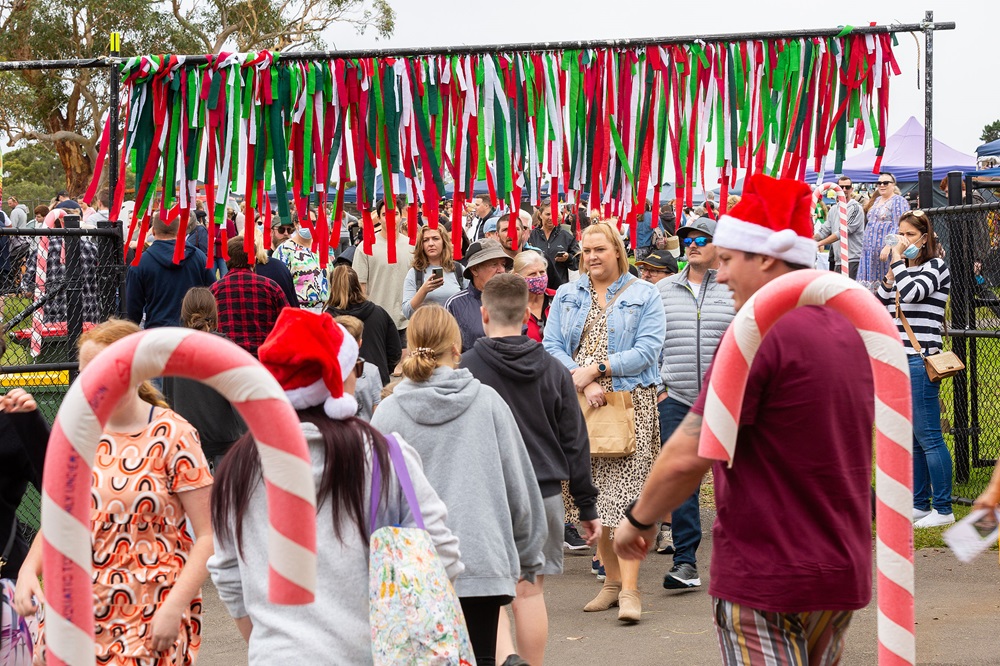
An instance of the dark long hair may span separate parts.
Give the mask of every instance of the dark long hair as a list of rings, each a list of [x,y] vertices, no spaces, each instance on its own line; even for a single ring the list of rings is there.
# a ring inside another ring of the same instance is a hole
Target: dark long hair
[[[331,502],[334,532],[338,539],[344,539],[341,527],[342,517],[351,521],[365,540],[369,537],[367,518],[370,508],[370,497],[365,494],[365,481],[369,475],[366,465],[366,444],[371,444],[373,460],[377,460],[381,472],[380,505],[388,496],[388,482],[390,466],[386,441],[382,434],[363,421],[354,417],[343,420],[333,420],[326,416],[321,405],[298,411],[301,422],[313,423],[319,430],[325,447],[324,469],[317,493],[317,510],[327,501]],[[251,497],[262,477],[261,463],[252,434],[248,432],[232,446],[217,469],[211,497],[213,529],[221,541],[236,542],[241,557],[243,553],[242,528]]]

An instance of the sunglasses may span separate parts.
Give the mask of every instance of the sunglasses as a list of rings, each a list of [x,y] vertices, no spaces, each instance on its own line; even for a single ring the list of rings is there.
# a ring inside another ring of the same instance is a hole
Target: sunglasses
[[[363,375],[364,367],[366,362],[364,358],[359,356],[355,364],[354,371],[357,378],[359,378]]]
[[[894,185],[894,181],[877,181],[877,185],[880,186]]]
[[[850,185],[841,186],[844,191],[849,191],[853,189],[854,188]]]
[[[278,225],[271,228],[279,233],[286,234],[292,234],[295,230],[295,226],[286,226]]]
[[[705,247],[710,241],[708,237],[703,236],[695,238],[690,238],[690,237],[683,239],[683,242],[686,247],[689,247],[693,244],[699,247]]]
[[[666,273],[666,270],[660,269],[651,268],[643,266],[639,268],[639,272],[642,273],[653,274]]]

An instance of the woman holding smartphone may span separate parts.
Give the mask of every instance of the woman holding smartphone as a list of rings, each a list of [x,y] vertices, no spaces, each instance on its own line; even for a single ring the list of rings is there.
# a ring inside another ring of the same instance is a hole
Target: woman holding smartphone
[[[445,230],[441,227],[433,229],[425,225],[418,230],[413,256],[412,266],[405,278],[403,292],[402,309],[403,315],[409,319],[416,309],[427,302],[432,302],[443,306],[449,298],[464,289],[463,266],[454,260],[451,243]]]

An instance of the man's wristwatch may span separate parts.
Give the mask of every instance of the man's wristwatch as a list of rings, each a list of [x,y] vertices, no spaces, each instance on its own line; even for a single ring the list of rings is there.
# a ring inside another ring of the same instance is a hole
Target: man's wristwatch
[[[636,502],[632,501],[625,509],[624,514],[625,517],[632,525],[634,527],[640,531],[646,531],[653,528],[656,524],[644,524],[635,519],[632,514],[632,510]]]
[[[602,362],[598,364],[598,367],[599,375],[603,377],[607,375],[608,368],[607,364]]]

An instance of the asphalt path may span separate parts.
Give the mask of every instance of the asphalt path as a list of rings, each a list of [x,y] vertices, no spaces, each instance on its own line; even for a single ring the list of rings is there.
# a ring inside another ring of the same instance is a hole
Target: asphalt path
[[[711,510],[702,509],[706,535],[698,552],[703,587],[684,591],[664,591],[661,578],[671,566],[671,556],[651,554],[639,573],[644,606],[641,623],[627,627],[616,620],[617,608],[603,613],[583,613],[582,608],[600,588],[591,572],[589,556],[567,554],[564,575],[547,578],[545,585],[550,631],[546,659],[547,666],[576,666],[584,664],[688,666],[720,664],[720,659],[707,589],[711,539]],[[995,551],[963,566],[947,550],[927,549],[916,553],[917,660],[919,664],[975,666],[1000,663],[998,632],[1000,625],[1000,569]],[[205,585],[204,635],[198,666],[239,666],[246,663],[246,646],[210,584]],[[877,664],[877,608],[875,600],[866,608],[854,613],[842,665]],[[282,655],[293,660],[295,655]]]

